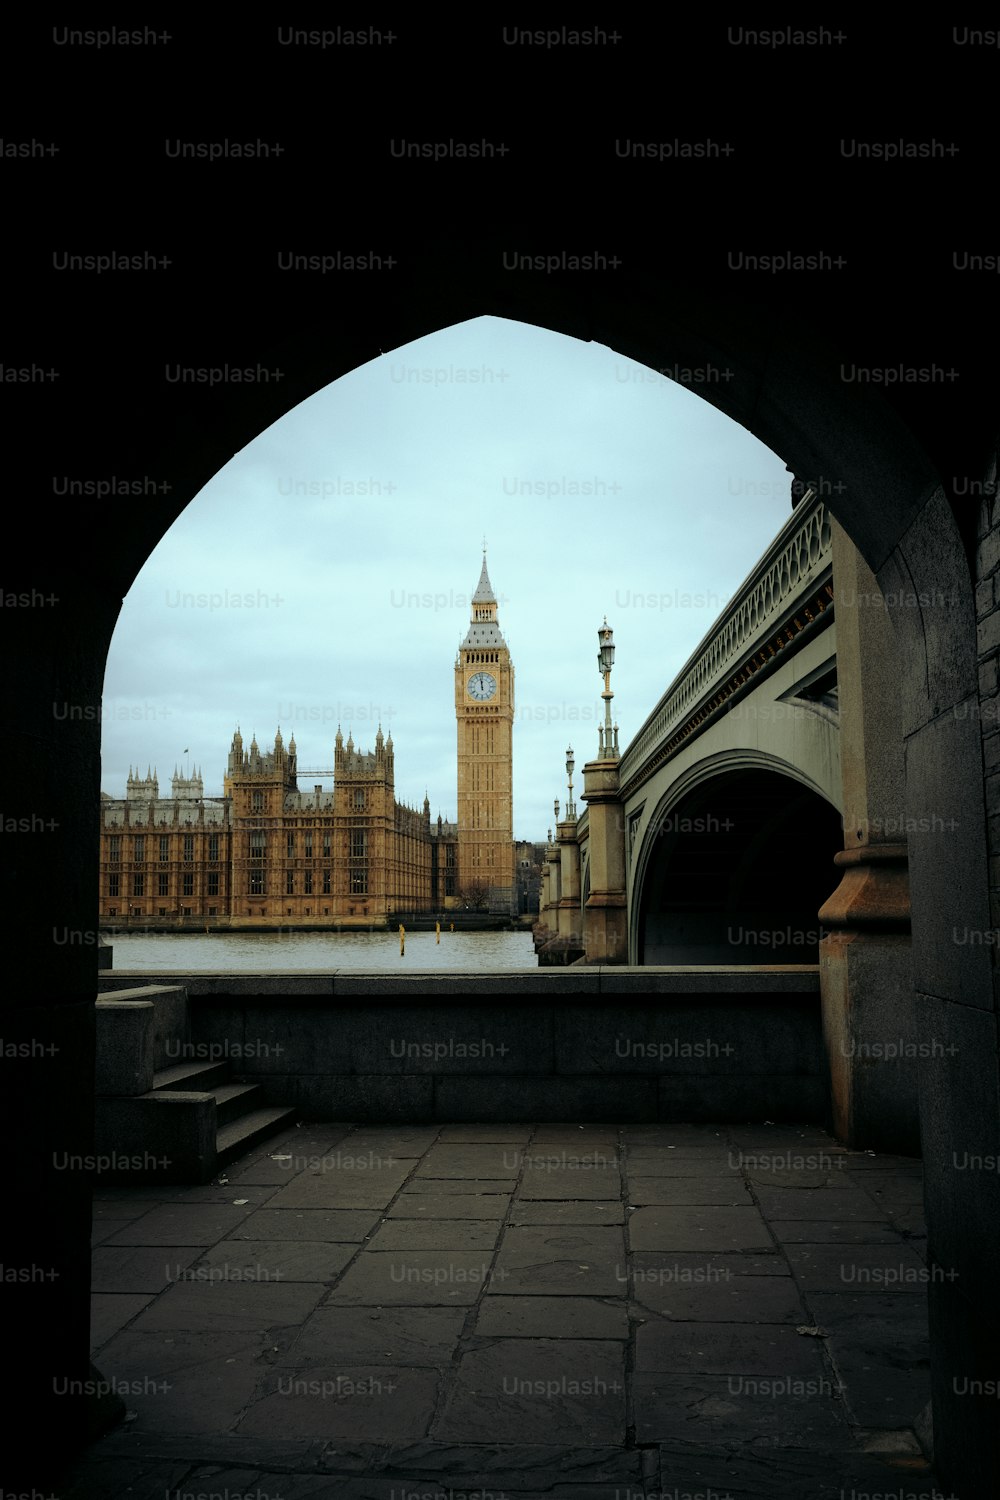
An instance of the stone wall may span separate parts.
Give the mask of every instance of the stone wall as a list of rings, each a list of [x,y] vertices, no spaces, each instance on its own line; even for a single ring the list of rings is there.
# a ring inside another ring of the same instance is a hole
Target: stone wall
[[[466,975],[173,975],[190,996],[192,1060],[229,1060],[236,1075],[264,1086],[267,1102],[294,1105],[305,1119],[365,1121],[825,1121],[829,1089],[822,1039],[817,968],[806,966],[692,972],[612,967],[478,975],[472,992]],[[104,993],[137,978],[108,975]]]

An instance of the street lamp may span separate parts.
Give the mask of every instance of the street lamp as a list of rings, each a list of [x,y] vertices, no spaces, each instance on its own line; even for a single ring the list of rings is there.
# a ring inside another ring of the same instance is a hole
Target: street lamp
[[[618,725],[612,728],[611,711],[611,701],[614,696],[610,688],[610,676],[614,661],[615,648],[613,640],[613,629],[609,627],[605,615],[603,626],[598,629],[600,648],[598,654],[599,671],[604,680],[604,690],[601,695],[605,703],[605,721],[603,726],[599,726],[599,759],[617,759],[619,755],[618,738]]]
[[[575,804],[573,800],[572,779],[575,762],[572,746],[568,746],[566,753],[566,768],[568,779],[568,798],[566,808],[566,819],[575,819],[576,815]]]
[[[555,824],[558,828],[560,803],[558,798],[554,800],[554,814]]]

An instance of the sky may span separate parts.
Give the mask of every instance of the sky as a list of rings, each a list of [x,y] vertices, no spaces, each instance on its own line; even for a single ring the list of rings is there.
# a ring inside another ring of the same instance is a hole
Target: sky
[[[236,725],[268,749],[278,728],[297,742],[300,787],[330,786],[337,724],[362,749],[371,749],[378,724],[394,739],[396,800],[420,807],[427,790],[433,816],[456,817],[455,655],[467,627],[486,540],[488,568],[515,671],[514,838],[541,840],[553,822],[553,799],[566,800],[566,747],[575,752],[574,794],[579,802],[583,763],[597,754],[602,682],[597,669],[598,628],[606,615],[617,647],[611,683],[623,750],[790,514],[790,479],[780,458],[687,387],[601,346],[507,320],[483,317],[440,331],[358,368],[294,408],[231,459],[192,501],[155,548],[124,602],[107,663],[102,714],[102,791],[121,798],[130,765],[156,768],[164,796],[174,769],[201,768],[206,796],[219,795]]]

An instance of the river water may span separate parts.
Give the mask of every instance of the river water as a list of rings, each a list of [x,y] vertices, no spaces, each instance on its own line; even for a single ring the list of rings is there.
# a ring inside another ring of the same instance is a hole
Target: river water
[[[246,972],[350,969],[401,973],[419,969],[465,972],[538,969],[530,932],[442,932],[437,945],[434,931],[407,933],[404,954],[401,958],[397,932],[329,933],[320,932],[180,934],[166,933],[116,934],[109,939],[113,944],[113,970],[140,970],[183,973],[210,971]]]

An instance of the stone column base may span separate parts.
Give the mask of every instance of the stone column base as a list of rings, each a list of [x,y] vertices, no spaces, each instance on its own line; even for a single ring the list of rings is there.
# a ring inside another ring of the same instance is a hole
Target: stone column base
[[[586,964],[628,964],[628,935],[627,912],[623,900],[591,896],[585,907],[584,947]]]
[[[578,934],[554,936],[537,951],[539,966],[566,966],[577,962],[584,954],[583,942]]]
[[[841,851],[834,861],[844,872],[842,882],[818,913],[826,932],[819,949],[820,977],[824,1036],[830,1070],[832,1122],[836,1137],[852,1148],[919,1155],[918,1062],[920,1053],[911,965],[908,877],[905,845],[885,844]]]

